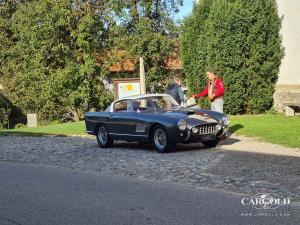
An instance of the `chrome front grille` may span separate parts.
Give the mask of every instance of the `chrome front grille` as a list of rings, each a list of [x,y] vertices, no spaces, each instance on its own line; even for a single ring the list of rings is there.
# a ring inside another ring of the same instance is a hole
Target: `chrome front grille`
[[[216,133],[216,124],[205,124],[207,125],[203,125],[197,126],[199,130],[198,133],[198,134],[202,135],[207,134],[212,134]]]

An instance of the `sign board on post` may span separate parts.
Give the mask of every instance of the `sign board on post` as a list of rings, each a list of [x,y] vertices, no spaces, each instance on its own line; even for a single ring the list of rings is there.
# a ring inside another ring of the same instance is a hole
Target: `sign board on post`
[[[113,80],[114,88],[114,97],[115,99],[119,99],[125,97],[142,94],[141,93],[141,89],[140,80],[135,78],[125,78],[121,79],[115,79]]]
[[[27,114],[27,127],[31,128],[36,127],[37,127],[37,114]]]

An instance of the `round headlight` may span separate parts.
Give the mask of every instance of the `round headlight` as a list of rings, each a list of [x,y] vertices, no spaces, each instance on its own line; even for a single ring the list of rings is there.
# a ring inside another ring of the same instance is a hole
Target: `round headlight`
[[[180,130],[185,130],[187,128],[187,124],[185,120],[181,119],[178,123],[177,125]]]
[[[219,131],[222,129],[222,126],[219,124],[216,125],[216,130]]]
[[[197,127],[194,127],[191,129],[192,133],[196,134],[199,130]]]

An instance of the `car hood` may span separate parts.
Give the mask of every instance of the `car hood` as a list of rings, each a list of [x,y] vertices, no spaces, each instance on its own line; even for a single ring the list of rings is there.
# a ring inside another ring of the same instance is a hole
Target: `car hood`
[[[188,128],[190,128],[194,126],[213,123],[218,123],[219,121],[215,119],[207,113],[196,110],[188,109],[180,109],[178,110],[162,110],[159,112],[165,115],[179,119],[183,119],[186,120]]]

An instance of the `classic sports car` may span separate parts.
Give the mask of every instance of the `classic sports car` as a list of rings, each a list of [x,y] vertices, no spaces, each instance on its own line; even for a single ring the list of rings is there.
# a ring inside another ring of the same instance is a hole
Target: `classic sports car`
[[[177,102],[169,95],[165,94],[145,94],[123,98],[115,101],[103,112],[89,112],[85,114],[86,132],[96,136],[100,147],[105,148],[112,147],[114,140],[136,141],[139,142],[152,143],[157,152],[162,153],[175,148],[177,143],[182,143],[201,142],[207,147],[214,147],[223,139],[227,137],[227,129],[229,121],[225,115],[214,111],[205,110],[195,107],[188,107],[184,108],[179,106]]]

